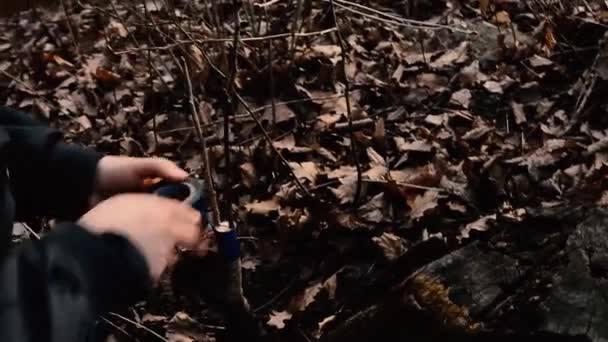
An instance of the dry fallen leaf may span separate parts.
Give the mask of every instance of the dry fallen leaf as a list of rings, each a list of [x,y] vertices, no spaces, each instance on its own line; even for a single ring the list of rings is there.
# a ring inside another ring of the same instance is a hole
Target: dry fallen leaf
[[[551,60],[541,56],[538,55],[534,55],[528,59],[529,62],[532,67],[535,68],[543,67],[552,65],[555,64]]]
[[[56,54],[48,52],[44,52],[43,55],[43,60],[47,62],[53,62],[61,66],[66,66],[70,68],[74,68],[75,66],[71,63],[64,59],[60,56]]]
[[[526,165],[532,168],[537,168],[551,165],[555,163],[563,157],[562,152],[568,145],[567,141],[563,139],[551,139],[546,141],[542,148],[537,149],[530,155],[525,158],[521,161],[521,165]]]
[[[279,123],[289,121],[296,117],[295,113],[286,105],[276,105],[281,100],[275,99],[275,108],[276,122]],[[262,119],[269,122],[273,122],[272,101],[268,101],[266,104],[266,109],[263,114]]]
[[[516,124],[520,125],[521,124],[526,122],[526,114],[525,114],[523,105],[512,100],[511,104],[512,112],[513,112]]]
[[[394,261],[404,254],[407,250],[405,240],[396,235],[389,233],[383,233],[381,236],[372,238],[373,242],[378,246],[387,260],[391,262]]]
[[[485,124],[481,124],[477,127],[469,131],[464,135],[462,137],[463,140],[471,140],[471,141],[480,139],[481,138],[494,130],[492,127],[484,125]]]
[[[451,201],[447,203],[449,209],[455,212],[461,213],[464,214],[467,212],[467,209],[465,205],[459,203],[451,202]]]
[[[337,285],[337,273],[331,276],[324,281],[316,283],[310,286],[298,295],[294,296],[290,302],[288,311],[294,313],[303,311],[311,304],[315,301],[317,296],[321,291],[325,291],[330,299],[334,298]]]
[[[75,120],[80,126],[82,130],[86,130],[91,128],[92,126],[92,124],[90,120],[86,115],[83,115],[75,119]]]
[[[200,323],[192,319],[189,315],[184,312],[177,312],[170,320],[167,325],[166,337],[168,341],[173,342],[210,342],[216,340],[206,334]]]
[[[399,183],[403,183],[412,184],[420,186],[434,187],[438,185],[441,179],[441,174],[433,164],[429,164],[419,167],[415,167],[398,170],[391,170],[390,175],[391,179]]]
[[[95,72],[95,77],[101,81],[112,82],[120,81],[122,77],[118,74],[110,70],[100,67],[98,67]]]
[[[377,164],[371,164],[374,166],[368,170],[364,172],[363,173],[363,179],[368,179],[374,181],[380,181],[385,180],[387,175],[388,175],[388,169],[385,165]]]
[[[554,49],[557,44],[557,40],[554,33],[553,24],[548,22],[545,18],[545,29],[544,40],[543,51],[545,54],[545,56],[550,56],[552,53]]]
[[[340,47],[337,45],[320,45],[316,44],[318,45],[313,45],[313,46],[312,50],[320,55],[329,59],[331,59],[339,55],[341,51]]]
[[[108,33],[112,36],[117,36],[121,38],[125,38],[128,36],[128,32],[124,25],[121,23],[113,19],[110,19],[110,21],[108,25]]]
[[[336,209],[331,212],[334,221],[335,221],[336,226],[347,229],[351,231],[369,230],[370,226],[360,221],[356,214],[351,211],[347,211]]]
[[[169,318],[165,316],[154,315],[149,313],[146,313],[142,318],[140,323],[144,324],[147,323],[165,322],[169,320]]]
[[[330,179],[338,179],[348,177],[350,177],[356,174],[356,167],[354,166],[347,165],[343,165],[336,169],[332,170],[327,173],[327,177]]]
[[[290,162],[289,164],[293,171],[296,177],[301,180],[303,179],[308,180],[311,184],[315,184],[316,178],[320,172],[317,166],[314,162],[304,162],[300,163],[294,162]]]
[[[460,231],[462,238],[469,238],[471,230],[480,231],[486,231],[490,229],[492,224],[496,221],[496,214],[492,214],[494,215],[489,215],[481,218],[464,226]]]
[[[427,88],[434,92],[441,92],[445,90],[449,80],[445,77],[437,74],[431,73],[424,73],[417,76],[417,85],[423,87]]]
[[[247,211],[253,214],[260,215],[265,215],[267,216],[273,213],[277,213],[279,211],[280,207],[279,201],[278,197],[273,197],[272,199],[264,201],[260,201],[246,204],[245,207]]]
[[[369,147],[367,150],[367,154],[371,164],[374,165],[386,165],[386,162],[384,158],[377,152],[372,148],[374,147]]]
[[[336,198],[340,200],[340,204],[353,203],[356,189],[357,176],[355,174],[354,176],[344,177],[339,179],[340,185],[336,188],[329,188],[335,194]]]
[[[320,338],[323,334],[327,327],[327,325],[336,320],[336,315],[331,315],[327,317],[326,317],[318,323],[318,327],[317,330],[314,335],[316,338]]]
[[[385,213],[387,206],[385,202],[384,194],[380,193],[374,197],[365,204],[358,208],[358,212],[361,218],[368,222],[379,223],[385,221],[389,218]]]
[[[509,13],[505,11],[500,11],[495,14],[494,22],[499,25],[503,26],[507,26],[510,25],[511,21],[511,19]]]
[[[319,282],[307,288],[301,293],[293,297],[290,303],[289,308],[289,312],[300,312],[306,310],[307,307],[315,301],[316,297],[321,291],[323,288],[323,284]]]
[[[273,145],[278,149],[283,149],[288,151],[292,153],[306,153],[314,151],[312,148],[304,146],[296,146],[295,136],[291,134],[282,139],[277,141],[273,141]]]
[[[285,326],[285,321],[287,321],[291,319],[292,318],[292,314],[286,311],[284,311],[278,312],[273,310],[271,314],[269,319],[266,324],[269,326],[276,328],[280,330],[284,328]]]
[[[468,109],[472,96],[472,92],[468,89],[462,89],[452,94],[450,101],[450,104],[466,109]]]
[[[260,260],[253,258],[243,258],[241,264],[242,269],[251,271],[255,271],[257,267],[261,263]]]
[[[411,208],[410,217],[413,221],[424,216],[426,212],[438,206],[439,193],[436,191],[427,191],[422,195],[417,196],[412,200],[407,202],[410,208]]]
[[[496,94],[501,94],[503,93],[503,89],[500,83],[495,81],[488,81],[484,83],[484,87],[488,92]]]
[[[257,179],[256,172],[254,164],[250,162],[246,162],[246,163],[241,164],[239,168],[240,169],[241,177],[243,183],[246,187],[250,188],[255,184],[257,183]]]
[[[458,64],[465,63],[468,59],[469,42],[464,41],[457,47],[448,51],[441,56],[436,60],[430,63],[430,66],[437,69],[443,68],[447,66],[452,66]]]
[[[334,153],[327,149],[323,147],[319,147],[314,150],[319,154],[319,155],[325,158],[329,161],[333,163],[335,163],[339,160],[338,159]]]
[[[419,152],[423,152],[428,153],[433,151],[433,145],[430,143],[425,141],[419,140],[414,141],[410,142],[406,142],[404,138],[400,137],[395,137],[394,139],[399,152],[412,152],[410,151]]]

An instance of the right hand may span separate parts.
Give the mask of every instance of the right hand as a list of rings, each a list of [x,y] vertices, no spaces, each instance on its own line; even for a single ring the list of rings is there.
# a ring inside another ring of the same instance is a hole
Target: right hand
[[[163,272],[175,259],[177,246],[189,248],[197,245],[201,237],[200,231],[201,217],[199,212],[177,201],[163,198],[148,194],[125,194],[112,197],[100,203],[84,215],[78,223],[85,228],[96,234],[111,233],[124,236],[136,246],[146,259],[153,279],[158,280]]]

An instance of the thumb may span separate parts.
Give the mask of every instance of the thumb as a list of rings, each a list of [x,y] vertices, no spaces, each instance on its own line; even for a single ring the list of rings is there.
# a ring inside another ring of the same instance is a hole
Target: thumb
[[[163,158],[149,158],[140,160],[137,169],[138,175],[142,178],[161,178],[166,180],[178,182],[185,181],[189,175],[186,171],[177,166],[174,162]]]

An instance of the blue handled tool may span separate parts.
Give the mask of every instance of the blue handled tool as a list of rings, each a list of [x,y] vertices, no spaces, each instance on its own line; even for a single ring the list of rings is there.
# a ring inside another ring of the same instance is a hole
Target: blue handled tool
[[[213,230],[217,243],[220,255],[225,262],[226,278],[220,276],[225,282],[222,289],[225,305],[224,309],[227,316],[227,320],[233,328],[233,332],[252,341],[263,341],[266,333],[261,324],[257,321],[243,292],[240,253],[240,246],[237,236],[237,230],[225,221],[214,227],[210,224],[212,213],[206,198],[207,191],[204,181],[197,179],[191,178],[181,183],[173,183],[161,182],[150,189],[152,193],[164,197],[178,200],[193,207],[200,212],[206,221],[204,230]]]
[[[207,223],[211,222],[211,213],[205,195],[205,188],[203,180],[191,178],[181,183],[172,183],[162,182],[152,187],[151,192],[162,197],[179,200],[199,211],[206,222],[206,229],[213,229],[216,237],[220,253],[230,262],[237,260],[240,256],[240,246],[237,236],[236,229],[232,229],[228,226],[220,225],[217,227],[212,227]]]

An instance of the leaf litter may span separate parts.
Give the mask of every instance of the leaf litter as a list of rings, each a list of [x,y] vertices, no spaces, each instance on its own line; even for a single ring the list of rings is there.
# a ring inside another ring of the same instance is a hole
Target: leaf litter
[[[244,258],[245,290],[267,327],[285,332],[293,324],[310,336],[318,337],[346,318],[340,310],[358,306],[355,288],[361,290],[391,264],[408,255],[410,247],[437,235],[452,249],[480,236],[492,234],[499,220],[525,220],[528,208],[588,203],[608,206],[608,183],[602,180],[607,169],[608,109],[602,92],[608,84],[608,10],[601,1],[590,1],[591,6],[566,7],[537,16],[537,8],[517,5],[510,1],[441,1],[409,11],[409,16],[436,24],[435,17],[448,27],[414,28],[374,19],[375,13],[355,14],[346,10],[367,11],[344,2],[337,20],[346,43],[345,61],[324,1],[308,2],[295,40],[289,39],[298,8],[280,1],[241,10],[242,41],[238,47],[235,87],[261,123],[265,133],[237,100],[229,132],[231,165],[224,165],[223,121],[226,110],[225,96],[209,62],[229,74],[230,26],[234,25],[230,10],[210,12],[201,1],[169,8],[158,0],[135,6],[88,3],[70,7],[72,28],[58,10],[38,11],[39,18],[25,14],[1,20],[5,29],[0,34],[0,92],[4,104],[27,111],[65,131],[67,139],[110,153],[170,158],[200,176],[202,160],[189,116],[181,60],[189,62],[197,88],[195,95],[211,150],[214,177],[219,189],[232,188],[231,208],[240,227]],[[208,305],[173,295],[156,307],[151,303],[135,308],[143,318],[141,324],[166,332],[167,339],[175,341],[208,341],[222,334],[205,326],[223,326],[222,318]],[[370,1],[371,7],[398,17],[405,15],[397,2]],[[313,195],[301,196],[293,176]],[[353,242],[356,236],[365,236],[365,249]],[[348,104],[345,97],[345,70],[350,88]],[[271,41],[258,37],[287,34]],[[272,149],[277,149],[288,162],[284,163]],[[350,136],[349,111],[355,132]],[[572,25],[550,25],[555,20]],[[358,180],[357,161],[362,173]],[[75,30],[76,43],[69,30]]]

